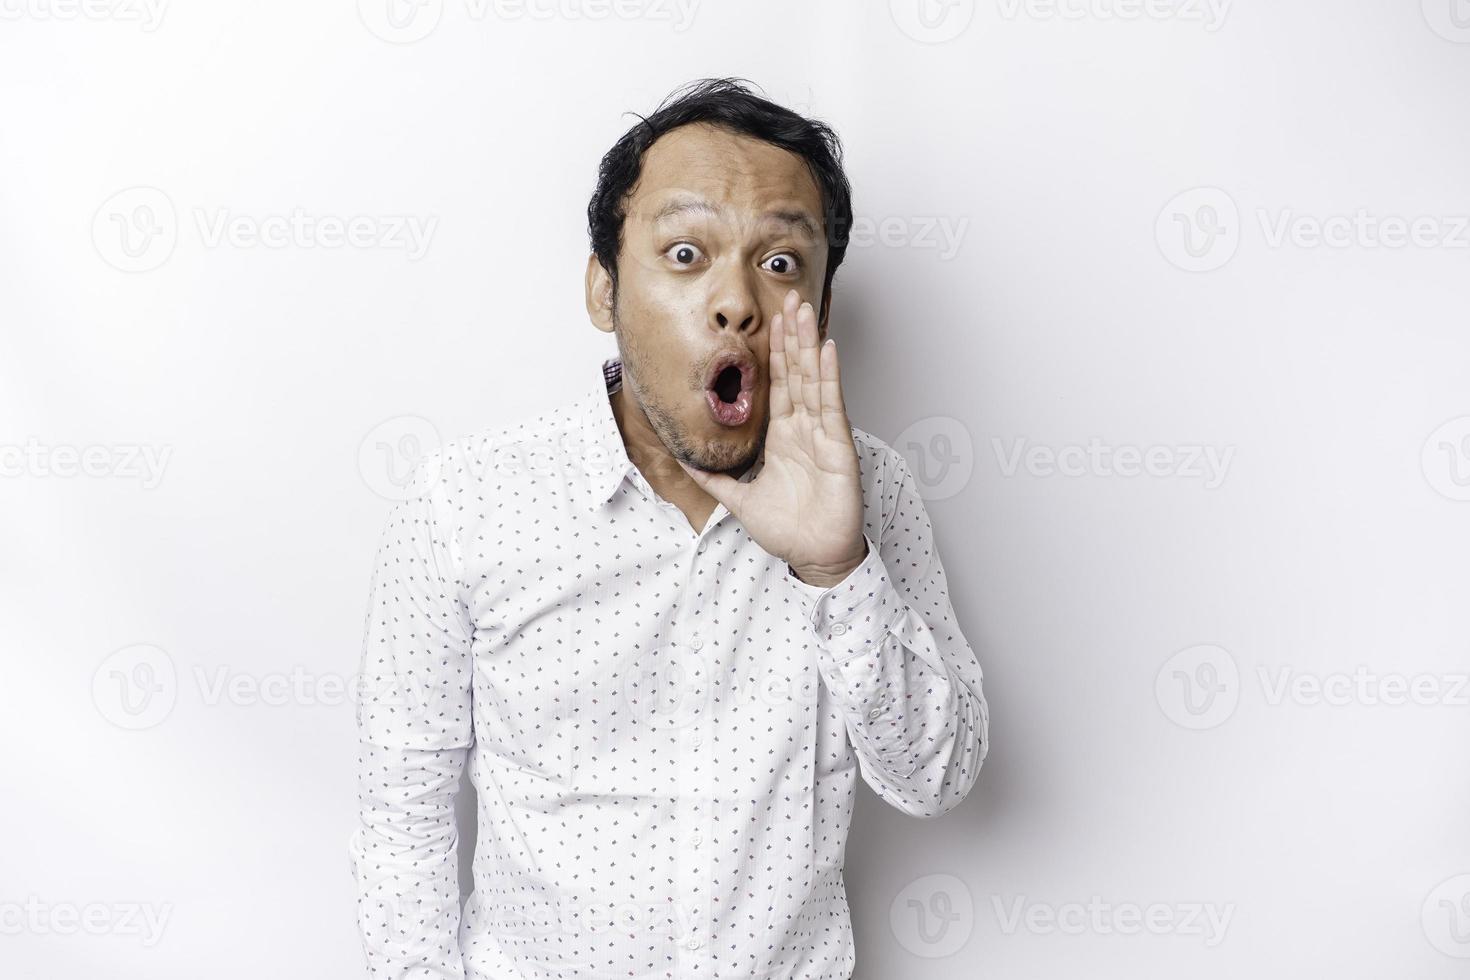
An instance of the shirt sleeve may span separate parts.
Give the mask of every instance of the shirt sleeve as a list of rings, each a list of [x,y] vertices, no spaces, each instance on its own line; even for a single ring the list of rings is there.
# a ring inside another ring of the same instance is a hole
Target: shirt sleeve
[[[913,476],[903,456],[891,450],[890,481],[897,489],[877,546],[865,532],[866,558],[842,581],[826,589],[803,582],[788,568],[787,578],[796,591],[818,643],[818,670],[842,713],[864,779],[885,802],[913,816],[935,817],[955,807],[971,790],[988,750],[988,709],[982,690],[982,669],[954,618],[944,570],[933,537],[932,527]]]
[[[460,601],[460,557],[454,536],[441,515],[449,513],[441,483],[418,476],[414,485],[427,488],[418,496],[394,504],[382,533],[372,574],[357,694],[357,772],[359,825],[350,838],[350,850],[358,894],[357,918],[370,976],[386,978],[464,978],[459,942],[458,842],[453,803],[468,749],[472,743],[470,638],[467,611]]]

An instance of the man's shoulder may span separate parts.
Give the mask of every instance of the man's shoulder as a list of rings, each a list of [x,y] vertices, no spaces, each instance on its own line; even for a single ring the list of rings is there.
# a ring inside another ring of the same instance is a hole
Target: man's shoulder
[[[893,508],[897,490],[903,479],[903,468],[906,464],[901,453],[881,438],[849,422],[860,463],[860,475],[863,491],[865,507],[869,515],[869,521],[880,533],[887,528]]]
[[[881,484],[890,477],[890,471],[902,461],[902,454],[878,436],[849,423],[859,458],[865,488],[871,480],[875,484]]]
[[[861,459],[865,455],[878,459],[886,459],[888,454],[894,451],[886,442],[877,436],[849,422],[849,426],[854,437],[854,441]]]
[[[583,419],[584,398],[579,396],[533,413],[526,413],[497,423],[493,423],[446,443],[445,449],[463,458],[481,457],[500,448],[518,446],[527,447],[562,444],[566,433],[578,433]]]
[[[423,454],[419,462],[425,478],[433,480],[448,492],[462,490],[470,483],[482,484],[489,476],[522,473],[537,460],[573,452],[581,435],[585,397],[579,396],[540,410],[490,424],[444,441],[437,447]]]

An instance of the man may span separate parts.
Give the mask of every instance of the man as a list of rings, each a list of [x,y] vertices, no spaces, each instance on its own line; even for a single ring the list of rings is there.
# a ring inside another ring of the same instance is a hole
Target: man
[[[695,82],[627,133],[603,159],[590,217],[586,296],[592,324],[615,336],[619,355],[600,362],[583,398],[542,415],[453,442],[419,464],[416,495],[394,507],[381,540],[368,611],[359,706],[361,827],[352,838],[361,931],[374,977],[848,979],[855,953],[842,869],[857,773],[890,805],[929,818],[953,808],[970,791],[989,746],[981,669],[954,619],[928,516],[903,455],[847,421],[835,344],[826,335],[832,284],[852,210],[837,139],[828,128],[753,95],[735,79]],[[460,912],[453,799],[466,760],[480,801],[473,891]]]

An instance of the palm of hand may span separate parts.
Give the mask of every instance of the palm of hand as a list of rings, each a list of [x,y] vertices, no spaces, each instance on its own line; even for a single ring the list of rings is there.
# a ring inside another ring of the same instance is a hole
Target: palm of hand
[[[841,575],[860,562],[866,549],[862,528],[863,507],[858,456],[842,398],[835,343],[818,346],[815,312],[809,303],[797,304],[798,294],[792,289],[771,327],[769,419],[760,474],[745,484],[725,474],[709,473],[680,464],[691,477],[741,521],[747,532],[767,552],[786,561],[793,569],[821,575]]]

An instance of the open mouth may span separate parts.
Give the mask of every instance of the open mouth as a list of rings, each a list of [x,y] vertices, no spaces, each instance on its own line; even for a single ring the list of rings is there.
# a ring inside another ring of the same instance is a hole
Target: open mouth
[[[718,424],[731,427],[739,426],[748,421],[752,413],[757,369],[754,357],[745,350],[731,350],[717,355],[710,361],[705,378],[705,396],[711,415]]]

